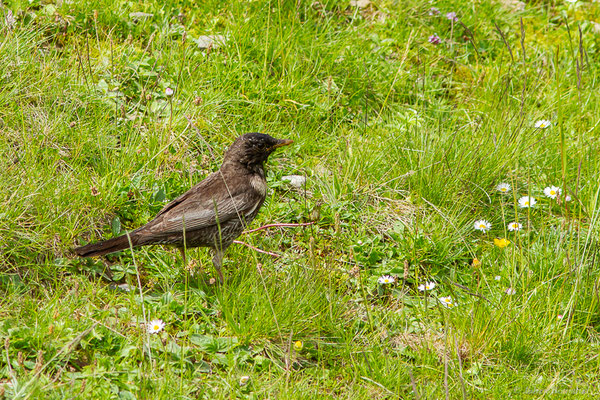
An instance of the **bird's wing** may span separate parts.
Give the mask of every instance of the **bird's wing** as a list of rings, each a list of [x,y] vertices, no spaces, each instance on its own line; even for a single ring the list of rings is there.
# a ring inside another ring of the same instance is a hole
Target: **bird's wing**
[[[211,185],[199,185],[181,196],[165,207],[147,227],[152,231],[164,234],[182,233],[184,229],[188,231],[200,229],[225,223],[234,218],[243,220],[247,215],[253,212],[260,203],[260,199],[252,191],[248,191],[246,186],[229,185],[225,190],[212,190]]]
[[[217,172],[211,174],[204,180],[199,183],[189,190],[173,200],[162,208],[159,212],[155,217],[156,219],[163,214],[176,207],[183,202],[188,198],[199,193],[206,192],[214,185],[219,177]]]

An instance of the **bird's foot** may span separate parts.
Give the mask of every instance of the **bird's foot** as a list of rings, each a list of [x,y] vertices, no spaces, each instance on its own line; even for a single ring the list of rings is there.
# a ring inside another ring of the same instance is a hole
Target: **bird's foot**
[[[220,268],[217,268],[216,270],[219,278],[220,284],[223,284],[224,282],[224,278],[222,272]]]
[[[194,276],[198,268],[197,267],[198,262],[194,260],[190,260],[187,264],[184,265],[184,269],[191,275],[189,276]]]

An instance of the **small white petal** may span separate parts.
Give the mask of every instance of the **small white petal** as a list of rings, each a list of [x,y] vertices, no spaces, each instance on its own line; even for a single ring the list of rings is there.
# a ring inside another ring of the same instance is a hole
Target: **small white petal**
[[[518,202],[519,206],[522,208],[527,208],[535,206],[535,205],[537,202],[537,201],[534,197],[524,196],[518,200]]]
[[[446,297],[443,297],[439,298],[439,300],[442,304],[443,305],[448,308],[451,308],[455,306],[455,304],[450,296]]]
[[[248,376],[241,376],[239,382],[240,386],[244,386],[247,385],[250,379],[250,377]]]
[[[387,275],[385,275],[378,278],[378,283],[382,285],[388,284],[392,284],[395,282],[395,278],[393,276]]]
[[[418,290],[421,291],[431,290],[435,288],[436,287],[436,283],[434,282],[427,282],[424,284],[422,284],[418,286]]]
[[[544,129],[549,127],[550,125],[551,127],[551,122],[548,120],[540,120],[536,122],[535,125],[536,128]]]
[[[148,323],[147,328],[148,333],[152,334],[157,333],[163,330],[166,324],[161,320],[159,319],[155,319],[157,320],[153,320]]]
[[[485,220],[479,220],[474,222],[474,228],[475,230],[479,230],[485,233],[486,232],[490,230],[492,226],[491,223]]]
[[[544,190],[544,194],[548,197],[554,199],[561,194],[562,190],[558,187],[554,186],[549,186],[551,187],[546,187]]]
[[[507,227],[509,231],[518,231],[522,229],[522,224],[521,224],[517,222],[510,222]]]
[[[511,188],[511,186],[507,183],[501,183],[496,186],[496,190],[504,194],[510,192]]]

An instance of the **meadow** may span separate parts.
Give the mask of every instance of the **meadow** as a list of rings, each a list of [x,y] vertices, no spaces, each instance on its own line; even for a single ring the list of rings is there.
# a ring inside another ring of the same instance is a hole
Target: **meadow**
[[[416,399],[597,398],[600,394],[600,268],[599,264],[600,124],[600,7],[593,1],[330,0],[318,1],[90,1],[10,0],[0,4],[0,399]],[[186,266],[177,250],[156,245],[97,258],[77,259],[72,248],[129,231],[149,221],[164,205],[219,168],[224,151],[240,134],[258,131],[295,142],[268,159],[268,198],[250,229],[279,224],[243,234],[227,253],[224,263],[225,284],[219,284],[206,249],[190,250]],[[306,184],[292,185],[284,176],[304,176]]]

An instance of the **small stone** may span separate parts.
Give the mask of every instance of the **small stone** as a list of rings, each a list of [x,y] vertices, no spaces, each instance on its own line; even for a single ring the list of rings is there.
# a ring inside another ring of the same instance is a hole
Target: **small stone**
[[[133,19],[138,19],[149,18],[153,17],[153,14],[149,13],[141,12],[134,12],[129,14],[129,17]]]
[[[300,188],[304,186],[306,182],[306,178],[304,176],[298,175],[288,175],[290,176],[285,176],[281,177],[282,181],[287,181],[292,186],[298,188]]]
[[[200,49],[206,49],[210,47],[213,48],[217,48],[222,45],[226,44],[226,38],[222,35],[208,35],[204,36],[199,36],[195,41]]]
[[[350,3],[351,6],[354,7],[362,8],[366,8],[371,2],[370,0],[351,0]]]
[[[129,284],[124,283],[117,286],[119,289],[125,292],[129,292],[133,289],[132,288]]]

